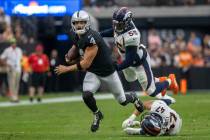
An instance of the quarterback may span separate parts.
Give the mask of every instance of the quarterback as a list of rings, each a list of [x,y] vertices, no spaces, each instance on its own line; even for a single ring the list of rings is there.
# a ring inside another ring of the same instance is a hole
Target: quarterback
[[[67,72],[76,71],[86,71],[85,77],[83,81],[83,95],[82,95],[84,102],[87,106],[92,112],[94,116],[93,121],[91,125],[91,131],[94,132],[98,130],[100,122],[103,118],[103,115],[96,104],[96,101],[93,95],[96,93],[100,86],[102,81],[106,84],[109,89],[119,103],[124,106],[129,103],[133,103],[137,110],[141,112],[143,111],[143,104],[134,93],[130,94],[125,94],[123,88],[122,84],[118,75],[113,65],[109,49],[106,45],[103,39],[98,32],[95,31],[90,28],[90,17],[88,13],[82,10],[74,13],[71,20],[72,31],[70,33],[71,40],[73,41],[73,45],[70,49],[66,56],[66,61],[72,65],[68,66],[60,65],[54,71],[59,75]]]

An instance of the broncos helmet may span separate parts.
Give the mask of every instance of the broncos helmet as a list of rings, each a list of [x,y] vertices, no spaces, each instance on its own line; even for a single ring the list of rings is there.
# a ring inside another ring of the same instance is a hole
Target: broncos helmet
[[[158,136],[160,133],[162,129],[163,123],[163,119],[161,115],[157,113],[153,112],[145,116],[143,120],[141,122],[141,127],[144,133],[148,134],[146,135],[154,136]]]
[[[127,7],[121,7],[120,9],[116,10],[113,14],[113,29],[117,32],[121,32],[127,29],[130,24],[132,20],[132,12],[130,10],[129,11]]]

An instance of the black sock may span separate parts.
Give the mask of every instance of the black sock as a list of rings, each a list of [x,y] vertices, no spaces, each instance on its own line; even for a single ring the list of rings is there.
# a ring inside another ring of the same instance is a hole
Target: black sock
[[[125,102],[119,103],[124,106],[125,106],[129,103],[134,103],[135,102],[135,98],[131,95],[129,94],[125,94],[126,100]]]
[[[88,92],[84,92],[83,95],[83,99],[88,108],[94,113],[98,111],[98,107],[97,107],[95,98],[93,97],[93,93],[86,91]]]

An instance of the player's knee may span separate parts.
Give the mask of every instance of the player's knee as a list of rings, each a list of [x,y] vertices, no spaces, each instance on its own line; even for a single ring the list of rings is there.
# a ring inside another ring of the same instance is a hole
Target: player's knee
[[[150,89],[146,89],[148,90],[146,91],[149,96],[154,97],[155,97],[155,88],[148,88]]]
[[[118,96],[116,99],[120,105],[125,106],[129,103],[127,101],[126,98],[123,97],[125,96]]]
[[[88,91],[85,91],[82,96],[83,97],[83,101],[84,100],[91,98],[93,95],[93,93]]]
[[[128,77],[130,76],[125,76],[126,81],[131,82],[133,82],[137,80],[137,77],[133,76]]]

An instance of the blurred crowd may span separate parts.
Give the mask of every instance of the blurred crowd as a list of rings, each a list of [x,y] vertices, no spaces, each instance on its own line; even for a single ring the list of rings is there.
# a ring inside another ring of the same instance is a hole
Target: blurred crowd
[[[13,17],[7,16],[4,12],[0,7],[0,95],[4,96],[8,96],[12,102],[19,102],[19,94],[29,94],[31,103],[37,93],[37,101],[40,101],[44,91],[45,90],[49,92],[54,92],[58,91],[58,79],[53,70],[59,62],[58,54],[57,50],[52,50],[48,57],[44,52],[44,46],[37,41],[37,21],[35,17]]]
[[[31,17],[32,19],[21,17],[23,18],[17,17],[12,17],[12,18],[4,13],[4,11],[1,7],[0,9],[0,43],[3,42],[9,42],[12,38],[16,38],[18,44],[31,44],[35,43],[37,34],[37,28],[35,18]]]
[[[147,40],[148,44],[148,49],[150,53],[151,57],[151,61],[152,67],[170,66],[181,67],[192,67],[190,66],[199,67],[210,67],[210,34],[201,34],[200,32],[190,31],[189,32],[179,29],[173,32],[172,30],[160,30],[150,29],[148,32]]]
[[[210,4],[210,0],[84,0],[84,5],[88,7],[101,7],[118,6],[188,6],[199,5],[203,5]]]

